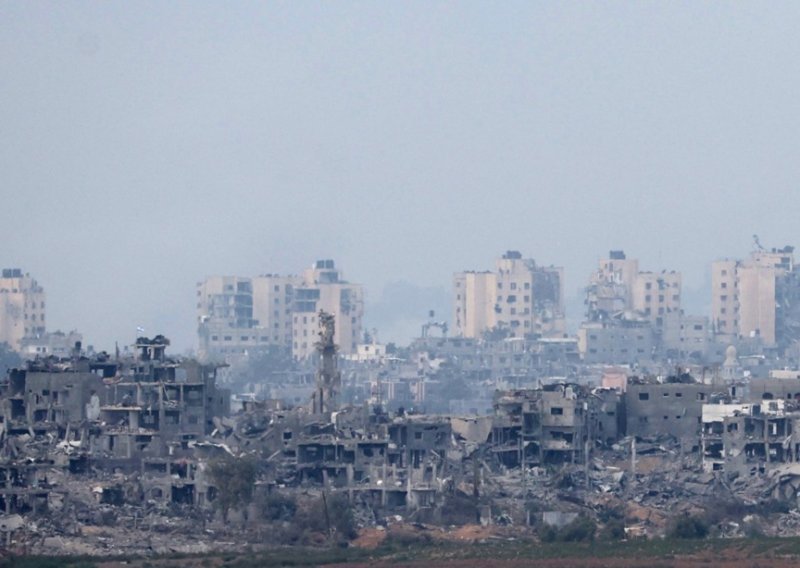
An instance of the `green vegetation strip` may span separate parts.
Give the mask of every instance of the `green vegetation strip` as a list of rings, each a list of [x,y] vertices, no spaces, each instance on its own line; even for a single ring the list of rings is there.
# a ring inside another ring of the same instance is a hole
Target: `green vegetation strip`
[[[422,537],[391,538],[375,551],[350,548],[314,548],[284,547],[256,553],[218,553],[194,556],[184,555],[144,558],[116,558],[96,559],[68,557],[11,557],[0,560],[0,568],[95,568],[99,565],[139,568],[183,568],[189,566],[204,566],[216,568],[245,568],[271,566],[314,566],[361,562],[374,563],[442,562],[449,560],[478,559],[509,560],[599,557],[670,559],[682,556],[704,554],[711,556],[720,555],[743,560],[776,557],[800,558],[800,538],[711,539],[705,540],[639,540],[620,542],[570,543],[568,547],[561,543],[537,543],[527,540],[495,540],[485,543],[470,544],[436,541]]]

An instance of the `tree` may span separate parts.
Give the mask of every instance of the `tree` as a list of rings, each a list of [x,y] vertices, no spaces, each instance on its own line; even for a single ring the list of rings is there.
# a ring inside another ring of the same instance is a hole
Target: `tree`
[[[323,496],[323,507],[327,507],[327,513],[331,526],[335,531],[339,540],[351,540],[357,536],[356,526],[352,507],[346,494],[335,494],[326,499]]]
[[[275,492],[265,497],[260,504],[260,508],[262,516],[265,520],[272,521],[289,521],[294,518],[297,510],[297,504],[295,500],[285,495]]]
[[[229,511],[249,504],[252,499],[257,471],[255,458],[248,456],[235,457],[227,455],[223,458],[217,459],[209,463],[209,476],[218,493],[213,503],[215,508],[221,512],[223,520],[227,524]]]

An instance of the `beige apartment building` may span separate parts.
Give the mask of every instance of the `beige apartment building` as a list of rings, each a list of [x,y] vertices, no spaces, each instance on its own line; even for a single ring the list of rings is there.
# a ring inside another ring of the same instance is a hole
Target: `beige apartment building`
[[[551,337],[564,335],[566,329],[563,298],[563,269],[559,267],[545,267],[537,265],[533,259],[524,259],[519,251],[509,251],[497,259],[495,272],[459,272],[454,275],[454,317],[456,336],[478,338],[485,332],[494,329],[502,329],[511,337],[541,336]]]
[[[454,274],[454,320],[456,335],[471,338],[478,338],[487,330],[493,329],[497,324],[497,314],[495,310],[495,306],[497,283],[497,274],[488,271],[480,272],[469,271]]]
[[[302,284],[302,279],[297,276],[284,276],[273,274],[267,274],[253,278],[253,316],[257,323],[264,331],[270,345],[287,346],[292,343],[292,331],[294,290]]]
[[[294,287],[299,281],[298,277],[266,275],[256,277],[212,276],[197,285],[197,307],[199,354],[202,358],[224,360],[230,362],[254,349],[275,346],[289,346],[291,342],[291,307]]]
[[[46,330],[45,307],[45,294],[43,289],[33,277],[17,268],[2,269],[0,280],[0,343],[7,343],[13,350],[20,351],[22,347],[23,338],[34,338],[44,335]]]
[[[597,269],[590,278],[589,292],[587,298],[590,320],[596,320],[627,309],[631,309],[633,302],[633,294],[634,284],[639,274],[638,259],[628,259],[622,250],[612,250],[607,258],[600,261]]]
[[[720,260],[712,263],[712,321],[717,337],[724,341],[734,342],[741,338],[759,338],[767,348],[775,346],[777,341],[777,321],[778,289],[784,278],[794,270],[793,248],[789,247],[783,249],[755,250],[747,260]]]
[[[640,272],[638,260],[627,258],[624,251],[617,250],[609,252],[609,257],[600,261],[597,270],[592,274],[587,292],[587,313],[589,322],[607,320],[617,314],[627,311],[634,311],[651,323],[657,333],[662,334],[668,314],[680,313],[682,286],[681,273],[676,271]]]
[[[680,313],[682,282],[681,273],[673,271],[668,272],[663,271],[659,273],[647,272],[640,272],[634,281],[631,297],[631,308],[639,312],[653,324],[657,332],[663,332],[665,320],[668,314]]]
[[[268,345],[268,338],[262,329],[257,326],[253,316],[253,307],[254,301],[252,279],[247,277],[227,276],[212,276],[197,285],[197,311],[199,346],[199,354],[201,358],[223,360],[229,362],[255,348]]]
[[[320,309],[336,314],[336,340],[342,354],[354,354],[361,339],[363,312],[363,291],[360,285],[345,282],[331,260],[319,261],[301,276],[286,276],[267,274],[255,277],[212,276],[197,285],[197,317],[200,358],[232,362],[254,350],[276,346],[289,349],[296,358],[304,358],[313,352],[319,329],[317,318]]]
[[[314,354],[319,332],[318,314],[321,310],[335,315],[335,340],[341,354],[348,355],[357,353],[357,346],[361,341],[363,330],[364,294],[362,285],[347,282],[332,260],[319,260],[310,268],[304,271],[301,284],[295,289],[292,316],[292,353],[295,358],[302,359]]]
[[[695,316],[673,311],[664,317],[664,326],[661,338],[662,346],[667,356],[685,360],[692,357],[703,358],[708,354],[711,336],[708,316]]]

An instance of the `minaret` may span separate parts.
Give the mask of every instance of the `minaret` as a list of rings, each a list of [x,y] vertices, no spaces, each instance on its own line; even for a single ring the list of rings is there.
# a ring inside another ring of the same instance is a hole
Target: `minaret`
[[[316,388],[312,400],[312,409],[314,414],[321,414],[335,411],[338,407],[337,397],[341,382],[341,376],[337,368],[336,354],[339,348],[334,344],[335,324],[335,315],[320,311],[318,316],[320,328],[319,339],[316,343],[316,349],[320,356],[316,379]]]

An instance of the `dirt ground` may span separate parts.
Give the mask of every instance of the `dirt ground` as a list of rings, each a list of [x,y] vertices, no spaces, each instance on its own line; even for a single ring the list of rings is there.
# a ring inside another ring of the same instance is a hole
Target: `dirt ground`
[[[495,538],[503,538],[514,535],[513,530],[505,530],[501,527],[487,527],[476,525],[467,525],[446,530],[438,527],[419,525],[398,525],[389,526],[388,530],[384,529],[367,528],[359,531],[359,535],[350,545],[357,548],[372,550],[381,545],[388,536],[395,535],[419,536],[424,535],[428,536],[432,539],[450,542],[462,542],[469,543],[480,542]],[[520,536],[518,528],[515,535]]]

